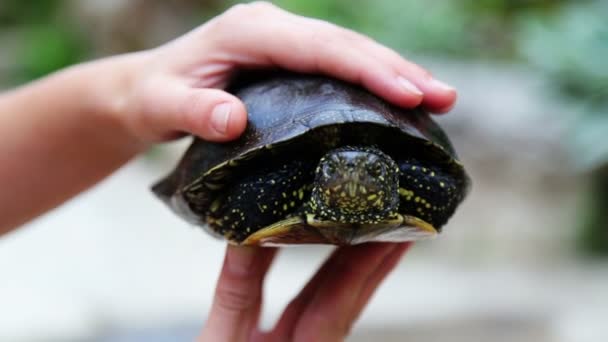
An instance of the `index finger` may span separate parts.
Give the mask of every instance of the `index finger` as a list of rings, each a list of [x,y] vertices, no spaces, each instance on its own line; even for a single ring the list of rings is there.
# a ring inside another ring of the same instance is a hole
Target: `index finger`
[[[212,43],[227,53],[217,56],[219,61],[242,67],[278,67],[299,72],[326,74],[353,83],[360,84],[379,96],[396,105],[403,107],[412,107],[422,104],[431,111],[443,112],[452,106],[456,98],[456,91],[451,87],[433,78],[427,71],[413,63],[406,60],[390,49],[364,36],[329,23],[292,14],[266,3],[243,6],[225,13],[224,27],[221,20],[210,26],[215,32],[210,35],[216,37]],[[229,30],[231,34],[222,34]]]
[[[256,330],[261,306],[263,281],[276,252],[275,248],[263,247],[249,247],[228,245],[223,266],[217,285],[214,299],[208,320],[199,339],[201,341],[241,341],[246,340]]]

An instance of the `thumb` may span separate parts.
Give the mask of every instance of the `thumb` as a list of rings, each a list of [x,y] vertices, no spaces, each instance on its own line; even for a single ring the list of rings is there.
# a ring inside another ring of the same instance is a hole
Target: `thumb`
[[[142,119],[143,137],[152,140],[165,140],[170,137],[174,137],[180,132],[186,132],[211,141],[228,141],[236,138],[245,130],[247,119],[246,107],[238,98],[222,90],[210,88],[193,88],[179,83],[169,86],[165,84],[162,88],[158,88],[151,94],[147,94],[146,104],[141,113]]]

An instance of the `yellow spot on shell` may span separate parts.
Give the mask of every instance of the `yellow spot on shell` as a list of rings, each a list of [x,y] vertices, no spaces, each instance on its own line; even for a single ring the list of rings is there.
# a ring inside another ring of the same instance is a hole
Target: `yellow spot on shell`
[[[413,191],[402,188],[399,188],[398,193],[399,191],[399,195],[404,196],[411,197],[414,193]]]

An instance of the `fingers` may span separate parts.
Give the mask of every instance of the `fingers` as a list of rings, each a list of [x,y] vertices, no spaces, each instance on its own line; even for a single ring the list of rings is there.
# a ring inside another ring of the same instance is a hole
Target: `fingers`
[[[406,60],[390,49],[362,35],[323,21],[297,16],[265,3],[255,3],[235,7],[213,21],[201,34],[213,37],[212,48],[225,52],[216,56],[215,63],[249,67],[277,66],[287,69],[302,72],[327,74],[347,81],[360,84],[376,94],[397,105],[405,107],[413,107],[421,103],[431,111],[442,112],[450,108],[456,99],[456,90],[433,78],[426,70]],[[235,36],[235,30],[242,33]]]
[[[359,316],[371,297],[382,282],[398,264],[402,257],[409,249],[412,245],[411,241],[397,245],[383,260],[368,278],[365,284],[364,284],[352,311],[351,322],[354,322]]]
[[[369,38],[358,33],[342,28],[338,28],[346,32],[343,34],[356,44],[361,47],[361,50],[370,50],[380,62],[391,67],[398,74],[409,80],[418,89],[424,94],[422,105],[430,111],[434,113],[444,113],[450,110],[456,101],[457,95],[455,88],[433,77],[430,72],[419,66],[405,59],[393,50],[376,42]]]
[[[313,341],[330,341],[341,340],[348,334],[350,327],[361,311],[377,287],[397,263],[409,244],[366,244],[358,246],[345,247],[338,249],[322,267],[301,292],[288,306],[271,335],[278,340]]]
[[[261,306],[262,286],[264,278],[276,252],[275,248],[265,248],[234,246],[228,246],[224,263],[218,282],[214,299],[208,320],[199,339],[201,341],[247,341],[251,334],[256,331]]]
[[[137,112],[142,113],[134,125],[139,136],[146,141],[160,141],[172,138],[179,132],[186,132],[210,141],[226,141],[238,137],[246,127],[247,117],[246,109],[243,103],[233,95],[219,89],[203,88],[195,88],[180,82],[164,80],[153,80],[144,92],[146,97],[141,101],[146,108]]]

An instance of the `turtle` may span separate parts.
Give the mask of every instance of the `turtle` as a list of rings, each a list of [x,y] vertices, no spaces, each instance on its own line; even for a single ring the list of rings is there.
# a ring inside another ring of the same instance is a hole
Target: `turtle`
[[[270,72],[238,77],[227,89],[242,100],[248,112],[248,122],[244,133],[236,140],[220,143],[206,141],[196,137],[172,172],[152,186],[152,191],[182,218],[231,244],[267,246],[302,244],[352,245],[367,242],[409,241],[436,236],[469,192],[471,181],[446,134],[422,107],[400,108],[385,101],[360,86],[326,76],[285,72]]]

